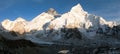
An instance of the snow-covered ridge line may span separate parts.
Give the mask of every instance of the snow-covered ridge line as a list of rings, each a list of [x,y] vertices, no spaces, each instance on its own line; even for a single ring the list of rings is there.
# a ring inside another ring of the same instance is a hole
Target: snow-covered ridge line
[[[77,5],[71,8],[73,9],[69,10],[71,11],[62,15],[60,16],[62,17],[55,18],[54,15],[57,15],[55,10],[50,8],[50,11],[48,11],[48,13],[46,13],[44,12],[39,15],[29,22],[24,19],[19,17],[19,19],[18,17],[15,21],[5,20],[2,22],[3,29],[4,28],[9,31],[19,32],[17,33],[22,34],[25,32],[29,32],[33,30],[37,30],[50,29],[55,29],[62,28],[64,26],[68,28],[83,28],[84,25],[86,29],[87,29],[92,26],[98,27],[99,26],[106,25],[104,24],[111,26],[109,27],[113,27],[115,24],[113,22],[109,22],[105,21],[102,17],[100,17],[93,15],[89,14],[85,11],[83,9],[79,3],[78,5]],[[44,28],[44,26],[47,22],[48,23],[50,24],[45,26],[46,27],[48,28]],[[50,13],[51,10],[51,14],[48,14]],[[53,12],[53,16],[52,14]]]

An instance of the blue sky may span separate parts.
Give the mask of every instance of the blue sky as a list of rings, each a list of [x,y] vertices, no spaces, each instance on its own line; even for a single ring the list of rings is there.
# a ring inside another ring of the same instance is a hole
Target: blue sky
[[[35,17],[41,13],[46,11],[50,8],[52,8],[56,9],[57,12],[62,14],[63,13],[68,12],[73,6],[78,4],[79,3],[81,4],[84,10],[91,14],[95,14],[96,15],[101,16],[108,20],[116,20],[120,18],[120,0],[0,0],[0,21],[4,21],[2,20],[7,19],[14,20],[18,17],[22,17],[26,19],[27,20],[31,20]]]

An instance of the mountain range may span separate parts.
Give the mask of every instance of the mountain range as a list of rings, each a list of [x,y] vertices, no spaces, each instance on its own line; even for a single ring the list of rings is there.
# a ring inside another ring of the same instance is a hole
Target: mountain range
[[[28,21],[20,17],[19,16],[16,20],[12,21],[8,19],[5,19],[5,20],[1,22],[0,27],[0,35],[5,38],[9,40],[16,40],[23,39],[28,40],[34,43],[41,44],[60,44],[64,42],[66,42],[63,44],[67,44],[71,43],[75,45],[86,46],[90,45],[88,46],[98,45],[96,46],[103,45],[103,43],[107,45],[108,44],[114,46],[116,45],[114,44],[119,44],[120,41],[116,39],[118,38],[112,38],[120,35],[115,33],[119,33],[119,31],[117,29],[120,27],[115,23],[117,22],[107,21],[103,18],[102,17],[91,14],[90,15],[87,11],[83,10],[82,6],[79,4],[78,4],[71,8],[72,9],[68,12],[63,14],[56,13],[58,12],[53,9],[54,8],[50,8],[47,12],[44,12],[34,18],[30,21]],[[93,43],[97,43],[98,44],[93,44]],[[113,42],[114,41],[116,42]]]

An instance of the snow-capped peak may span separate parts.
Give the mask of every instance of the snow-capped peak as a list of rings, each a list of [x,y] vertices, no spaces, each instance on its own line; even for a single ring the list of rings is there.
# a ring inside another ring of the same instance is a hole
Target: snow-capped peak
[[[79,4],[77,4],[77,5],[71,8],[71,11],[77,12],[81,12],[84,11],[81,5]]]
[[[19,17],[14,21],[27,21],[21,17]]]

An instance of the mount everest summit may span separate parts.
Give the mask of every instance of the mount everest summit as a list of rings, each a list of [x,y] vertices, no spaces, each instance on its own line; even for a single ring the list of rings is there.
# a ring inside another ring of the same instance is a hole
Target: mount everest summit
[[[53,44],[58,41],[59,42],[74,43],[72,44],[79,45],[84,45],[84,46],[88,44],[94,43],[98,43],[99,42],[100,44],[105,43],[112,45],[114,45],[112,41],[116,41],[114,44],[119,44],[119,39],[118,41],[110,36],[113,35],[119,32],[118,30],[116,33],[116,27],[118,28],[115,22],[109,21],[107,21],[103,18],[102,17],[93,15],[88,13],[89,12],[84,11],[80,4],[75,5],[77,6],[72,7],[70,11],[66,13],[62,14],[57,13],[52,7],[51,9],[46,12],[44,12],[34,18],[30,21],[26,21],[26,20],[20,17],[13,21],[11,21],[8,19],[5,20],[1,22],[1,28],[0,35],[5,38],[11,40],[17,40],[22,39],[29,40],[34,43],[41,44]],[[105,38],[107,36],[110,38]],[[117,35],[119,35],[118,33]],[[102,38],[103,36],[103,40]]]

